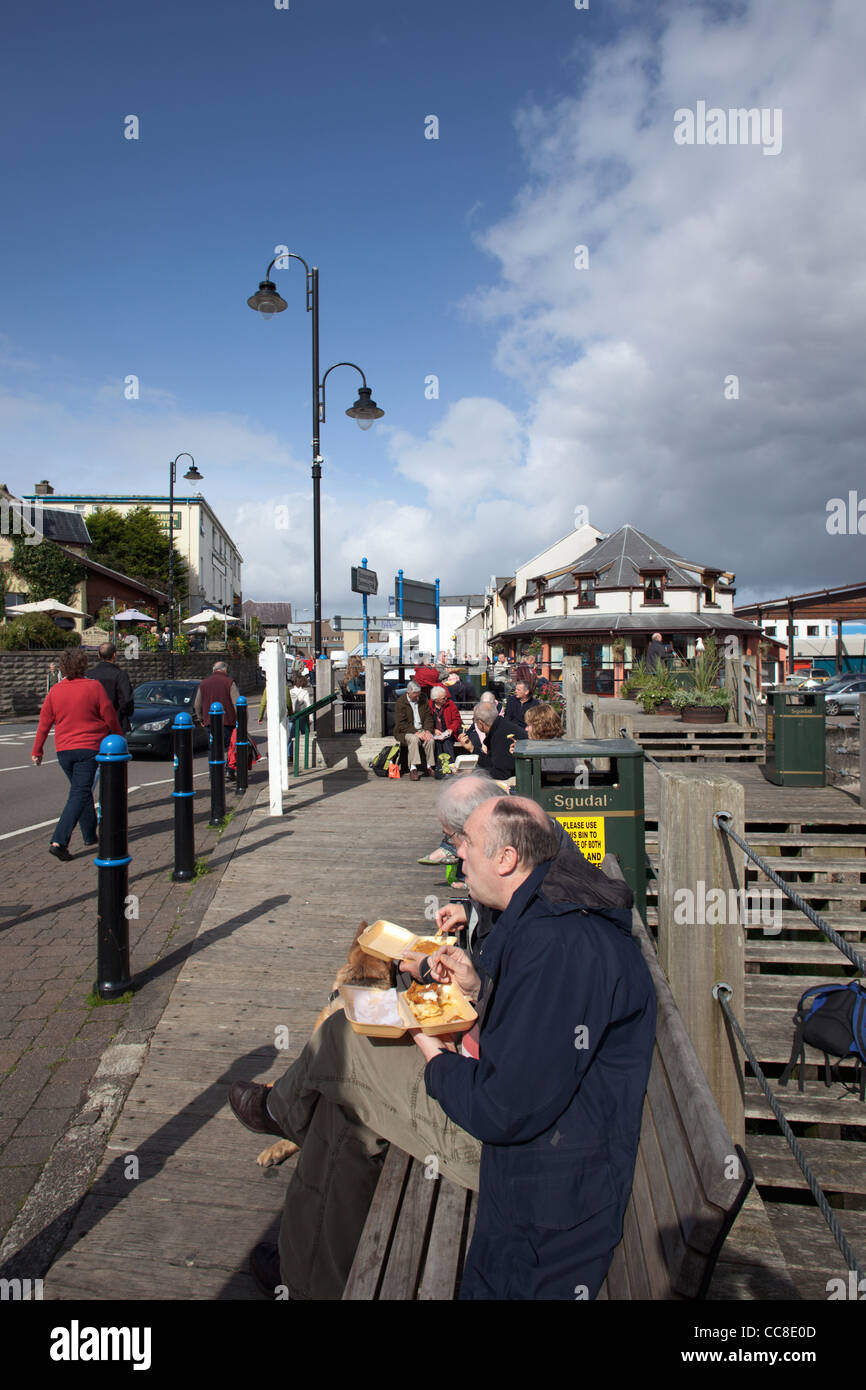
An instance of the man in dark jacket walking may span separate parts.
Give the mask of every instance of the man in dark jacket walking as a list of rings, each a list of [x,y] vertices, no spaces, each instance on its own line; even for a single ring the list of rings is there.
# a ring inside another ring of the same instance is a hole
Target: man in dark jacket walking
[[[134,708],[134,698],[131,683],[127,672],[116,665],[116,646],[111,643],[102,643],[98,649],[100,660],[86,671],[87,678],[98,680],[103,686],[115,710],[122,730],[126,733],[130,728],[130,718]]]

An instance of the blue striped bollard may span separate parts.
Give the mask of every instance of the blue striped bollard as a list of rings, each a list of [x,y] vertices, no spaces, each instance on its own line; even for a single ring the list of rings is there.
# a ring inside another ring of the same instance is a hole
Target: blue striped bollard
[[[238,795],[242,795],[248,790],[249,758],[248,717],[248,707],[246,697],[240,695],[236,704],[237,723],[236,728],[236,791]]]
[[[223,729],[224,725],[224,711],[220,702],[214,702],[209,709],[209,732],[210,736],[209,755],[210,786],[211,792],[211,814],[209,826],[220,826],[225,816],[225,754]]]
[[[174,756],[175,780],[173,795],[174,801],[174,870],[172,874],[173,881],[188,881],[194,877],[195,865],[193,761],[193,738],[194,724],[191,714],[181,710],[176,716],[173,726],[175,751]]]
[[[129,969],[129,939],[128,920],[125,912],[128,895],[128,868],[131,861],[128,849],[127,765],[130,758],[125,738],[120,735],[110,735],[103,739],[96,760],[100,768],[99,853],[94,862],[98,870],[98,897],[97,901],[98,933],[97,977],[94,983],[94,991],[101,999],[115,999],[132,987]]]

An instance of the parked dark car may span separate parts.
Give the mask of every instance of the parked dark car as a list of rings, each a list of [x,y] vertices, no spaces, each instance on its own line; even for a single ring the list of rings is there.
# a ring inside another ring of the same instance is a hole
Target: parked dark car
[[[150,753],[172,758],[174,752],[172,726],[177,712],[184,711],[192,715],[195,722],[193,741],[194,750],[208,747],[209,733],[195,717],[193,706],[199,685],[199,681],[166,680],[142,683],[134,689],[134,710],[131,716],[131,728],[126,737],[130,754]]]

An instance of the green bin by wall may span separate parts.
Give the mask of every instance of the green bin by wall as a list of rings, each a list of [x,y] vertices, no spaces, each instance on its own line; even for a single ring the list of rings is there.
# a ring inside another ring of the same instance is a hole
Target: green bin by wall
[[[646,863],[644,810],[643,748],[630,738],[572,740],[525,740],[514,743],[516,792],[534,800],[560,822],[590,862],[600,863],[605,854],[615,853],[625,878],[634,893],[635,904],[646,921]],[[573,760],[584,760],[589,768],[589,785],[574,787]],[[563,763],[563,774],[571,770],[571,784],[554,784],[554,762]],[[609,770],[595,770],[594,759],[609,760]]]
[[[771,694],[766,717],[766,762],[761,766],[765,777],[773,784],[795,786],[822,786],[826,785],[825,696],[817,691],[778,691]]]

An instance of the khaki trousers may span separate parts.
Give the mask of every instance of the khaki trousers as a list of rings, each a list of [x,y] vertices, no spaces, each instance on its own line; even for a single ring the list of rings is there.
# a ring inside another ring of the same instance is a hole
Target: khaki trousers
[[[379,1039],[355,1034],[341,1009],[326,1020],[269,1095],[267,1107],[288,1138],[302,1146],[286,1194],[279,1244],[282,1278],[292,1299],[325,1300],[341,1298],[390,1141],[424,1163],[436,1159],[436,1171],[461,1186],[477,1191],[481,1144],[454,1124],[426,1091],[423,1078],[425,1059],[411,1039]]]
[[[408,754],[408,762],[410,770],[419,765],[426,759],[427,766],[435,768],[437,749],[434,738],[422,741],[416,733],[409,733],[404,736]]]

